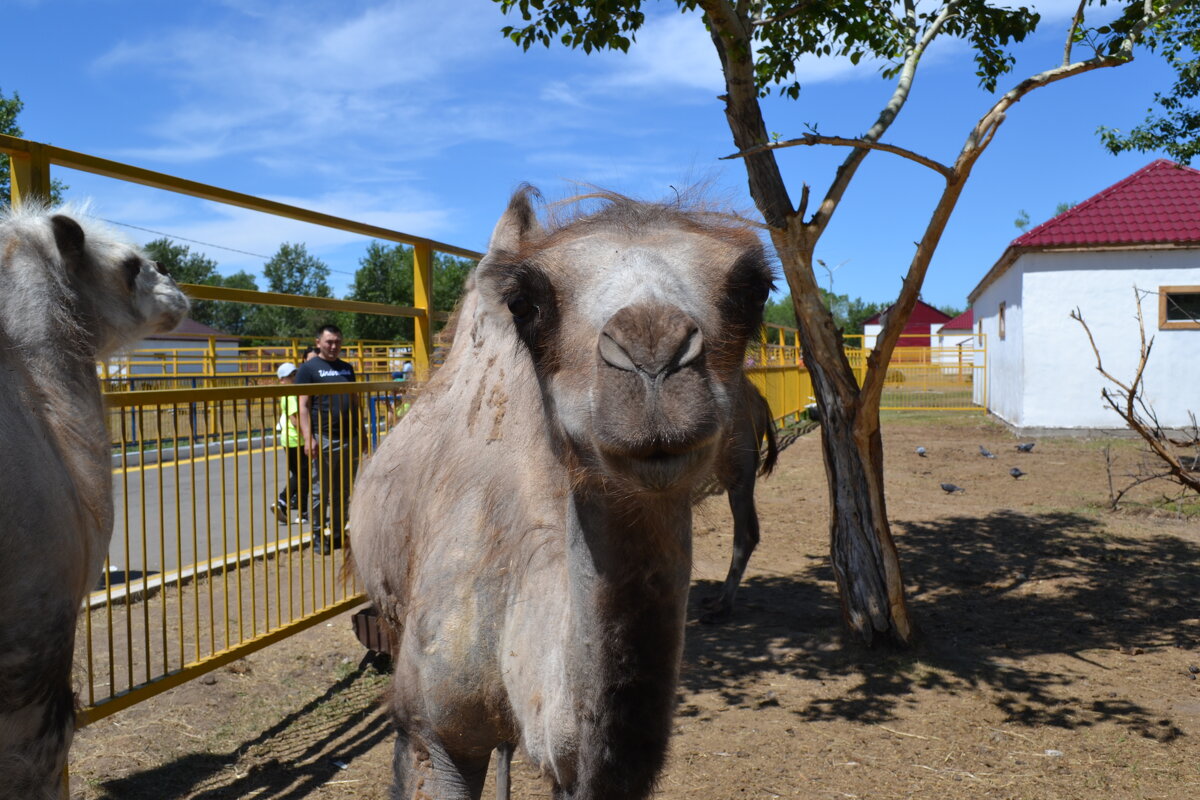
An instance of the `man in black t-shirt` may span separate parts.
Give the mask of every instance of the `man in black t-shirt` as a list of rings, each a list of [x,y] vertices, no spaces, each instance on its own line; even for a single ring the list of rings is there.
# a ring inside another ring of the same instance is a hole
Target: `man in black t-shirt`
[[[301,440],[307,454],[312,461],[320,489],[315,495],[312,513],[314,547],[320,554],[342,545],[350,490],[357,469],[362,438],[362,408],[360,395],[353,393],[340,394],[299,395],[299,415]],[[295,374],[295,384],[353,383],[356,379],[353,367],[340,359],[342,335],[337,325],[327,324],[318,329],[316,340],[318,356],[303,363]],[[322,526],[327,518],[332,542],[327,542],[322,532]]]

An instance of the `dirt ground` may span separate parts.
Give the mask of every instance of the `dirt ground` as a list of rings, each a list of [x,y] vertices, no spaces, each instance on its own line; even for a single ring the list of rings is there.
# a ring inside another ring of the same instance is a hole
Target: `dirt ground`
[[[913,414],[888,416],[884,428],[889,509],[921,641],[911,652],[867,651],[845,638],[828,558],[827,499],[817,434],[801,437],[784,452],[776,474],[758,486],[763,542],[752,560],[733,621],[720,627],[699,624],[699,600],[715,591],[726,570],[732,537],[725,498],[709,499],[696,514],[695,575],[672,753],[656,796],[668,800],[707,798],[1180,798],[1200,796],[1200,560],[1200,518],[1145,509],[1111,512],[1103,447],[1112,446],[1118,480],[1138,462],[1137,445],[1127,440],[1039,439],[1032,454],[1017,453],[1013,435],[980,415]],[[72,800],[379,798],[387,796],[393,735],[378,703],[388,678],[360,664],[363,653],[344,616],[80,731],[72,754]],[[548,788],[526,764],[515,775],[514,797],[549,797]],[[1148,485],[1135,498],[1152,501],[1162,489]],[[948,480],[967,490],[948,496],[938,485]],[[980,443],[998,454],[992,461],[977,454]],[[1007,472],[1015,465],[1028,474],[1016,481]]]

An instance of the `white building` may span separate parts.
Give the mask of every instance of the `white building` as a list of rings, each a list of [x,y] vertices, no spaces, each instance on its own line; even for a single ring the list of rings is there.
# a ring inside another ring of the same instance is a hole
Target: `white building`
[[[1077,307],[1091,330],[1107,371],[1126,383],[1134,377],[1139,357],[1139,336],[1134,286],[1143,294],[1142,307],[1146,336],[1154,342],[1140,393],[1166,428],[1189,424],[1188,410],[1200,413],[1200,247],[1200,171],[1160,159],[1060,215],[1016,238],[969,296],[977,332],[986,336],[988,361],[986,380],[975,384],[975,401],[1017,428],[1121,428],[1125,424],[1101,399],[1101,388],[1112,387],[1096,370],[1096,360],[1084,328],[1069,316]]]
[[[934,362],[948,365],[944,371],[963,371],[971,369],[978,363],[984,363],[980,355],[983,346],[974,329],[973,310],[969,308],[938,328],[932,342],[934,349],[932,353]]]

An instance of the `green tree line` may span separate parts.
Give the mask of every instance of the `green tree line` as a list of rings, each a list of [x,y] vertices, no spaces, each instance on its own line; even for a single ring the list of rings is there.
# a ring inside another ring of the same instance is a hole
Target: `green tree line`
[[[885,310],[891,303],[869,302],[857,297],[852,299],[847,295],[833,293],[824,289],[818,289],[823,303],[830,311],[836,325],[844,336],[863,334],[865,321]],[[769,300],[764,310],[764,320],[768,323],[794,328],[798,327],[795,309],[790,292],[781,298]],[[939,310],[951,317],[955,317],[964,310],[950,305],[938,306]]]
[[[190,316],[193,320],[246,340],[274,338],[309,338],[318,325],[329,322],[339,325],[349,339],[412,341],[414,324],[411,318],[217,301],[194,300]],[[148,256],[163,265],[177,282],[329,298],[333,297],[328,281],[330,270],[327,264],[309,252],[303,243],[283,243],[261,270],[265,284],[261,286],[255,276],[243,270],[222,276],[216,261],[164,236],[143,246]],[[413,248],[372,241],[359,262],[352,287],[345,299],[408,306],[413,305]],[[450,312],[461,296],[474,261],[435,253],[433,261],[434,310]]]

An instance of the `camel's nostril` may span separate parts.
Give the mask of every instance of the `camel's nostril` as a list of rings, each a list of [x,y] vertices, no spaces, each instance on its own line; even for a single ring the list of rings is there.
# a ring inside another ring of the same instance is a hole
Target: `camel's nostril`
[[[602,359],[611,366],[626,371],[635,371],[642,366],[635,362],[620,344],[607,333],[602,333],[599,342],[599,352]]]
[[[703,349],[703,336],[698,328],[693,328],[678,352],[677,357],[673,359],[674,367],[677,369],[685,366],[696,359],[701,353]]]

